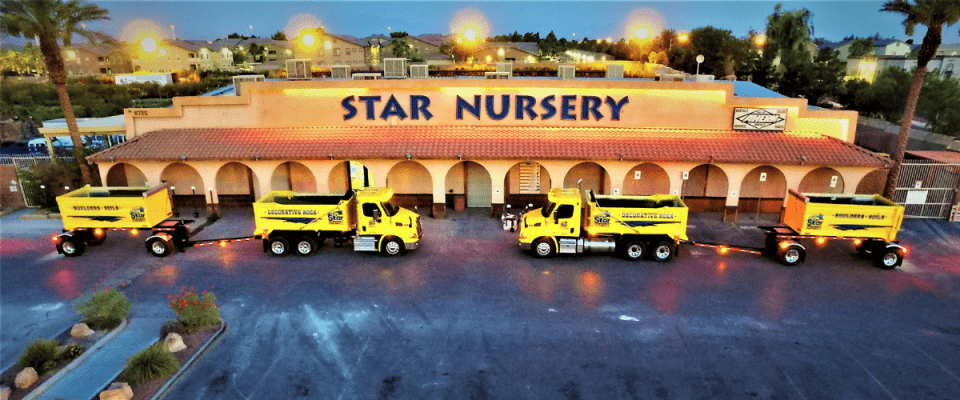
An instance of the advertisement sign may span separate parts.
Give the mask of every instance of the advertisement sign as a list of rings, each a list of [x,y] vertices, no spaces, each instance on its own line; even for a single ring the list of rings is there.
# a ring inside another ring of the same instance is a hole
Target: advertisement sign
[[[141,83],[154,82],[163,85],[174,83],[173,81],[172,74],[168,73],[156,73],[154,74],[121,74],[115,75],[115,83],[118,85],[136,83]]]
[[[784,131],[786,123],[787,108],[735,108],[734,112],[733,125],[733,130],[760,131]]]

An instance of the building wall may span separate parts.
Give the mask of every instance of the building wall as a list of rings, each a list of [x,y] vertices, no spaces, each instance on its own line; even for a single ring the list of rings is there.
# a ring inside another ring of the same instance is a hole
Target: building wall
[[[192,63],[197,64],[196,52],[177,46],[162,45],[156,52],[148,54],[141,54],[132,60],[134,71],[167,72],[178,70],[189,70]]]
[[[113,51],[106,55],[102,55],[87,50],[80,47],[65,47],[61,49],[65,67],[69,76],[89,76],[103,74],[110,74],[127,73],[132,72],[132,66],[130,57],[120,51]]]
[[[26,206],[23,195],[23,190],[16,173],[16,167],[12,165],[0,165],[0,205],[5,208],[20,208]]]

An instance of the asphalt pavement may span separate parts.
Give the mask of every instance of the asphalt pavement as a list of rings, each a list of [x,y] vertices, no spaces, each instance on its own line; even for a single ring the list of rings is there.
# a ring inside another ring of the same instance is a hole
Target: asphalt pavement
[[[70,308],[81,290],[124,281],[136,312],[174,319],[165,298],[185,287],[212,288],[232,328],[170,393],[170,399],[332,398],[340,399],[621,398],[715,399],[720,398],[811,399],[889,398],[960,399],[960,291],[960,224],[938,221],[906,220],[899,239],[911,250],[902,267],[891,271],[879,270],[841,241],[810,250],[803,265],[788,269],[765,257],[743,254],[720,255],[710,249],[684,247],[673,263],[626,262],[607,254],[562,256],[540,261],[518,250],[515,234],[502,231],[483,209],[450,213],[446,221],[424,217],[425,240],[421,248],[393,259],[332,246],[328,241],[313,257],[269,257],[257,241],[189,250],[160,259],[145,254],[142,237],[115,235],[80,258],[57,256],[48,235],[59,230],[59,221],[19,221],[15,215],[0,218],[0,312],[0,365],[11,364],[25,344],[36,337],[53,337],[78,319]],[[763,237],[746,216],[736,224],[723,224],[716,215],[704,214],[691,217],[691,239],[761,246]],[[246,231],[249,211],[226,209],[224,218],[202,231],[204,236]]]

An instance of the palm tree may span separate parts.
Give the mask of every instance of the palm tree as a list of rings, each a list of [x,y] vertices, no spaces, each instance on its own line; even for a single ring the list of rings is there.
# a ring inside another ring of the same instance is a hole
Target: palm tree
[[[94,43],[110,40],[104,34],[87,30],[83,22],[108,19],[106,10],[94,5],[86,4],[78,0],[0,0],[0,34],[29,38],[37,38],[50,80],[54,85],[59,98],[74,147],[75,158],[81,172],[84,183],[94,184],[90,168],[87,163],[74,112],[66,88],[66,73],[59,42],[70,47],[74,33]]]
[[[960,20],[960,0],[915,0],[916,4],[910,4],[909,0],[891,0],[883,4],[880,11],[895,12],[906,15],[904,22],[906,35],[913,35],[915,26],[919,24],[927,26],[927,31],[918,52],[917,65],[908,95],[895,150],[893,154],[893,163],[889,172],[882,196],[892,199],[897,184],[914,114],[924,80],[928,62],[935,56],[936,52],[942,41],[942,28],[953,24]]]

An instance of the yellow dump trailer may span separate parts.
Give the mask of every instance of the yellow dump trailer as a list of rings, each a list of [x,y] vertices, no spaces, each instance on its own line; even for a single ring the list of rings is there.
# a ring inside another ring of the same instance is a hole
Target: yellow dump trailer
[[[649,248],[653,259],[660,261],[668,261],[674,256],[679,242],[687,239],[686,232],[688,209],[679,197],[674,195],[630,196],[602,196],[588,190],[585,205],[581,206],[581,194],[579,189],[566,189],[554,188],[548,194],[549,204],[543,208],[531,210],[524,215],[520,225],[519,241],[521,249],[532,250],[536,257],[546,257],[558,253],[616,252],[630,261],[642,259]]]
[[[160,234],[168,236],[159,246],[164,247],[163,252],[169,252],[173,246],[186,242],[189,237],[189,231],[186,226],[187,221],[168,219],[173,215],[171,198],[167,186],[162,185],[154,187],[93,187],[87,186],[57,197],[65,232],[54,237],[58,252],[68,256],[80,256],[88,244],[94,245],[102,243],[106,238],[106,231],[130,231],[135,234],[140,230],[151,230],[155,235]]]

